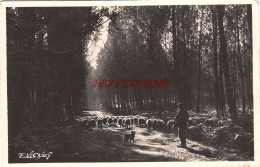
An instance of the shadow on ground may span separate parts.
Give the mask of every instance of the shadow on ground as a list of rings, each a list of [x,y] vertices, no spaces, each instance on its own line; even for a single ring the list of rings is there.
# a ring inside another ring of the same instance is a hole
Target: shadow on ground
[[[132,162],[165,161],[201,161],[218,160],[212,157],[212,154],[208,153],[202,149],[200,145],[197,145],[190,141],[188,141],[188,144],[196,145],[196,147],[186,149],[177,147],[179,140],[174,134],[170,133],[161,132],[153,130],[149,130],[135,126],[127,129],[120,127],[115,126],[111,127],[96,128],[90,131],[86,129],[82,128],[77,138],[76,143],[68,144],[64,145],[65,150],[57,154],[54,158],[56,162],[102,162]],[[131,146],[125,146],[123,143],[123,136],[126,132],[130,132],[133,129],[136,133],[135,141],[135,145]],[[84,117],[89,115],[96,116],[106,116],[106,113],[102,111],[96,111],[84,114]]]
[[[59,161],[76,162],[133,162],[138,162],[143,161],[141,162],[156,161],[181,161],[181,159],[167,155],[167,150],[160,148],[158,142],[155,146],[149,145],[152,140],[146,143],[145,145],[143,139],[139,137],[143,135],[137,133],[135,143],[135,145],[125,146],[122,141],[123,135],[126,132],[132,130],[127,130],[123,128],[119,128],[107,127],[109,128],[97,129],[90,131],[86,130],[82,130],[78,145],[78,152],[76,153],[59,154],[55,161]],[[138,127],[132,129],[140,132]],[[142,131],[145,129],[141,129]]]

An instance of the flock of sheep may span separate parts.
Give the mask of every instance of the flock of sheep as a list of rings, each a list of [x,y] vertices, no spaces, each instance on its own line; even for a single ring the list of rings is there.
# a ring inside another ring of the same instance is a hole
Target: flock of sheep
[[[98,127],[96,128],[101,128],[104,126],[115,126],[124,127],[128,129],[134,126],[138,126],[142,128],[146,127],[149,131],[150,129],[157,130],[171,130],[175,133],[176,129],[174,126],[174,121],[172,120],[170,120],[166,123],[164,120],[160,119],[156,119],[154,118],[150,119],[146,117],[138,115],[135,116],[131,115],[129,116],[118,116],[98,117],[94,117],[92,116],[87,119],[83,121],[83,127],[84,127],[90,130],[91,129]]]

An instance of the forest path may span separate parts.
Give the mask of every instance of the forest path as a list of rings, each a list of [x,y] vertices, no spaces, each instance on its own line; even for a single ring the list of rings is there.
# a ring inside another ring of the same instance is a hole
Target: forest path
[[[153,130],[147,130],[147,128],[140,128],[139,126],[135,126],[130,129],[126,129],[122,127],[111,126],[111,127],[96,128],[93,130],[82,129],[77,139],[78,146],[77,153],[74,153],[73,157],[70,155],[66,156],[64,155],[62,159],[67,159],[68,161],[87,162],[134,162],[161,161],[209,161],[222,160],[216,154],[218,151],[214,148],[210,147],[188,140],[187,141],[188,148],[186,149],[177,147],[177,144],[179,144],[179,138],[172,133],[161,132]],[[134,146],[127,146],[123,145],[123,134],[127,132],[130,133],[133,129],[136,133]],[[85,111],[81,117],[92,116],[107,116],[112,114],[107,113],[103,111]]]

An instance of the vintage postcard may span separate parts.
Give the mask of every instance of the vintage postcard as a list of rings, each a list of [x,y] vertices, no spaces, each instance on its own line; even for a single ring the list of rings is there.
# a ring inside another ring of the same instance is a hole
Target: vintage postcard
[[[236,0],[224,1],[189,1],[177,2],[167,1],[23,1],[1,2],[0,10],[1,34],[0,52],[1,71],[0,76],[1,100],[1,163],[3,167],[12,166],[97,166],[101,165],[116,166],[120,165],[183,166],[260,166],[259,155],[259,71],[259,30],[258,1],[240,1]]]

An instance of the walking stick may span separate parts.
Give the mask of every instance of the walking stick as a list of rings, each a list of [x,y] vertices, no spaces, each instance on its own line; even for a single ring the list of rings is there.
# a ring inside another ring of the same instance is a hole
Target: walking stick
[[[179,139],[179,126],[177,129],[177,136]]]

